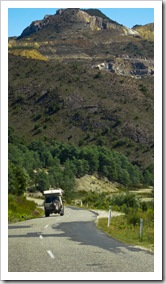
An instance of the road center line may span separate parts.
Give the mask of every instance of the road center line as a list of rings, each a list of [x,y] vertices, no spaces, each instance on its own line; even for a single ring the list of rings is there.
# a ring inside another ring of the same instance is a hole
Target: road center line
[[[50,250],[46,252],[50,255],[51,258],[55,258],[55,257],[51,251]]]

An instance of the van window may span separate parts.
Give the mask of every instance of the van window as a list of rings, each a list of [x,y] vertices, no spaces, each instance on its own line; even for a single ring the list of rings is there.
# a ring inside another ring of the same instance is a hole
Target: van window
[[[45,202],[47,203],[51,203],[52,201],[52,197],[46,197]]]
[[[53,196],[48,196],[47,198],[46,196],[45,203],[50,203],[56,200],[59,201],[59,197],[57,196],[51,197]]]

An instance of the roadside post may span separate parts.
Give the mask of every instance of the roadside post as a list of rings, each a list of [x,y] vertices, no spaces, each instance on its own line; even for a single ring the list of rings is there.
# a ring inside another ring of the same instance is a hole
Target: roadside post
[[[108,223],[107,227],[111,226],[110,225],[112,212],[111,205],[109,209],[108,219]]]
[[[140,218],[140,238],[142,241],[143,229],[143,220],[144,219]]]

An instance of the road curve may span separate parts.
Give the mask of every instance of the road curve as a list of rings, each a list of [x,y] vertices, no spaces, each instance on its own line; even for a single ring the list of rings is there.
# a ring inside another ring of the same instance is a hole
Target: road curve
[[[97,229],[94,221],[96,220],[96,214],[88,210],[69,207],[66,207],[64,216],[55,215],[53,214],[46,218],[44,217],[20,222],[9,225],[8,246],[8,271],[11,272],[154,272],[154,257],[153,253],[141,249],[126,245],[109,237],[104,233]]]

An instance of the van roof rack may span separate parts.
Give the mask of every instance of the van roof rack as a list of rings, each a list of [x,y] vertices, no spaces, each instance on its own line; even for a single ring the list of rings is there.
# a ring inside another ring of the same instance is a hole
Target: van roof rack
[[[43,191],[43,195],[61,195],[61,197],[64,192],[62,189],[58,188],[59,189],[54,189],[50,188],[49,190]]]

